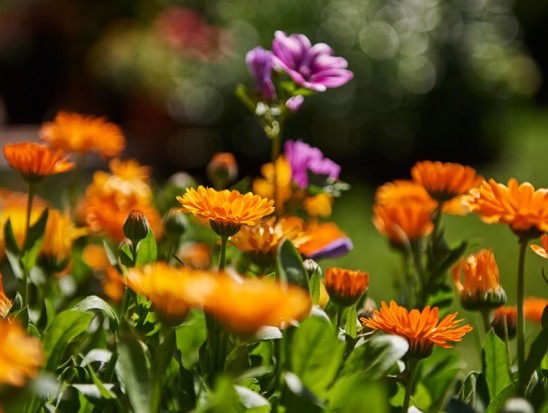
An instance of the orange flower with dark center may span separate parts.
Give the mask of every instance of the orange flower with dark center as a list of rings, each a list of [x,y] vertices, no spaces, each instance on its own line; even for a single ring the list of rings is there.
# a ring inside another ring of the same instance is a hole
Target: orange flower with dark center
[[[466,193],[479,185],[483,178],[477,174],[473,168],[455,163],[447,163],[427,161],[418,162],[412,167],[411,172],[414,181],[422,185],[431,196],[436,200],[440,202],[444,202]]]
[[[25,180],[30,183],[38,182],[45,177],[51,175],[66,172],[72,169],[74,165],[68,159],[62,150],[55,150],[42,145],[28,142],[5,144],[3,148],[4,155],[9,165],[15,170],[20,173]]]
[[[202,218],[209,219],[213,229],[220,235],[234,235],[239,229],[241,225],[255,225],[265,216],[269,215],[274,212],[273,201],[250,193],[242,194],[236,190],[228,191],[230,190],[217,191],[212,188],[206,188],[200,185],[197,189],[189,188],[183,196],[178,196],[177,199],[181,205],[180,212],[191,213],[195,216]],[[228,233],[219,227],[230,227]]]
[[[473,212],[477,212],[482,220],[487,223],[500,223],[509,224],[511,229],[520,236],[524,235],[530,238],[538,237],[542,232],[548,232],[548,189],[536,189],[529,183],[518,184],[513,178],[508,181],[508,187],[491,179],[482,182],[480,187],[471,192],[472,196],[470,203]]]
[[[411,202],[406,204],[374,205],[373,208],[374,213],[373,224],[381,234],[388,236],[392,243],[396,245],[401,245],[410,241],[414,241],[426,236],[432,232],[434,226],[431,217],[431,211],[427,205],[423,203]]]
[[[118,126],[113,123],[107,122],[104,117],[85,116],[80,114],[60,111],[52,122],[47,122],[43,124],[40,132],[41,138],[54,148],[82,154],[90,152],[97,152],[102,158],[111,158],[119,155],[123,150],[125,146],[125,139],[121,130]]]
[[[542,246],[541,246],[534,244],[531,245],[531,249],[537,254],[542,257],[548,259],[548,235],[545,234],[541,236],[541,242]]]
[[[495,332],[500,338],[505,339],[505,329],[509,339],[516,336],[517,314],[517,308],[514,306],[501,306],[494,311],[493,318],[491,324]]]
[[[524,303],[524,315],[525,319],[529,320],[536,323],[540,325],[542,320],[542,317],[544,310],[548,304],[548,299],[533,297],[526,297]]]
[[[24,386],[28,379],[36,376],[44,361],[40,340],[38,338],[29,336],[16,319],[0,319],[0,384],[5,384],[20,387]]]
[[[500,284],[499,270],[492,250],[484,249],[463,259],[453,267],[453,276],[454,282],[459,294],[461,303],[465,309],[476,309],[486,307],[498,307],[506,302],[506,295]],[[461,277],[464,273],[464,283],[461,283]]]
[[[0,319],[5,318],[8,314],[12,306],[12,303],[10,299],[6,296],[3,288],[2,275],[1,273],[0,276]]]
[[[330,298],[333,302],[341,306],[346,307],[350,306],[356,303],[367,290],[369,279],[369,274],[366,272],[356,271],[335,267],[331,267],[326,269],[325,281],[325,285]]]
[[[473,329],[469,324],[458,326],[462,320],[455,320],[457,313],[449,314],[440,321],[438,308],[427,306],[421,311],[414,309],[409,311],[404,307],[398,305],[392,300],[389,306],[383,301],[380,310],[375,311],[370,319],[361,318],[362,323],[367,327],[405,338],[409,343],[408,353],[411,357],[418,358],[428,357],[432,352],[434,344],[444,348],[451,348],[450,342],[459,342],[464,335]]]

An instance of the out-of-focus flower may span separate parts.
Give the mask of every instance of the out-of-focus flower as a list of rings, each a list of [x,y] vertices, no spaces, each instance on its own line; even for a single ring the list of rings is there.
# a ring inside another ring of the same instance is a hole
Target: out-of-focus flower
[[[23,387],[26,383],[28,379],[36,376],[44,361],[40,340],[38,338],[29,336],[16,319],[0,319],[0,384],[6,384],[19,387]]]
[[[8,314],[12,306],[12,302],[11,301],[5,294],[3,287],[2,274],[0,274],[0,319],[1,319],[5,318]]]
[[[508,181],[508,187],[491,179],[487,181],[483,181],[479,187],[471,192],[472,196],[470,200],[472,211],[477,212],[482,220],[487,223],[501,223],[508,224],[513,231],[519,235],[525,235],[532,238],[538,236],[543,232],[548,232],[548,189],[541,188],[537,190],[529,183],[518,184],[513,178]]]
[[[373,223],[379,232],[384,235],[389,237],[390,241],[395,245],[401,245],[409,241],[417,240],[431,233],[433,229],[433,224],[431,218],[431,210],[426,204],[415,202],[410,202],[406,204],[397,204],[383,205],[377,204],[373,206],[374,215],[373,219]]]
[[[294,34],[287,36],[283,31],[276,31],[272,46],[275,67],[279,68],[285,72],[292,78],[295,83],[308,89],[319,91],[324,91],[328,88],[333,88],[341,86],[351,80],[353,76],[352,72],[346,69],[348,65],[344,58],[333,56],[333,51],[329,46],[323,43],[312,45],[309,39],[304,34]]]
[[[266,50],[261,47],[257,47],[246,53],[246,63],[255,83],[255,89],[265,101],[272,101],[276,96],[274,85],[272,81],[273,55],[271,51]]]
[[[331,215],[332,211],[333,198],[331,195],[324,193],[320,193],[320,194],[313,196],[305,198],[304,203],[304,208],[308,215],[315,217],[327,217]]]
[[[208,244],[202,243],[192,243],[183,246],[179,253],[179,256],[186,266],[192,269],[199,269],[201,270],[209,268],[211,261],[212,249]]]
[[[180,213],[177,208],[170,208],[166,214],[164,215],[163,220],[166,232],[169,236],[177,238],[182,236],[186,231],[189,225],[188,219],[185,215]]]
[[[473,168],[455,163],[447,163],[427,161],[423,161],[415,164],[411,170],[411,174],[413,178],[417,183],[421,184],[432,197],[434,199],[439,202],[443,202],[448,201],[458,196],[465,194],[480,184],[483,178],[477,174]]]
[[[304,102],[304,97],[301,95],[291,96],[285,103],[285,106],[292,112],[294,112],[298,111]]]
[[[284,147],[284,154],[290,166],[292,179],[300,188],[306,188],[309,183],[309,172],[318,175],[326,176],[333,179],[338,179],[339,175],[341,169],[339,165],[324,156],[320,149],[311,146],[299,140],[295,141],[290,140],[285,142]]]
[[[52,149],[43,145],[27,142],[4,144],[3,152],[8,164],[22,176],[24,180],[30,183],[38,182],[47,176],[66,172],[72,169],[74,165],[68,159],[63,151]]]
[[[227,276],[215,276],[216,284],[214,290],[205,298],[204,310],[218,319],[221,323],[234,332],[246,335],[256,332],[260,327],[269,326],[282,327],[283,324],[306,317],[310,311],[311,305],[309,294],[301,288],[294,286],[284,286],[267,279],[246,279],[241,282],[236,281],[232,278]]]
[[[536,323],[540,325],[542,320],[542,317],[544,310],[548,304],[548,299],[533,297],[526,297],[524,301],[524,317],[528,320]]]
[[[452,271],[454,282],[459,294],[461,303],[464,308],[471,309],[478,309],[486,307],[498,307],[502,305],[506,302],[506,294],[500,283],[498,267],[492,250],[484,249],[463,259],[454,266]],[[464,283],[461,283],[461,274],[464,273]]]
[[[109,299],[116,303],[120,303],[123,299],[124,293],[126,287],[123,281],[122,276],[115,267],[109,266],[104,268],[101,275],[101,284],[105,293]]]
[[[251,193],[242,194],[236,190],[228,191],[230,190],[217,191],[212,188],[206,188],[200,185],[197,189],[189,188],[183,196],[178,196],[177,199],[181,205],[180,212],[190,213],[198,217],[209,219],[213,229],[218,235],[225,236],[234,235],[239,229],[241,225],[255,225],[260,222],[261,218],[274,212],[273,201]]]
[[[315,260],[323,258],[337,258],[344,255],[353,248],[352,242],[346,233],[345,233],[334,223],[329,222],[325,223],[316,223],[312,222],[307,225],[306,230],[310,240],[303,244],[298,248],[300,253],[306,257]]]
[[[341,268],[331,267],[326,269],[325,284],[330,300],[339,305],[345,307],[351,306],[357,302],[365,292],[367,289],[369,281],[369,275],[367,272],[355,271]]]
[[[495,310],[491,324],[495,332],[500,338],[505,339],[505,323],[507,331],[508,338],[512,338],[516,336],[517,314],[517,308],[514,306],[501,306]]]
[[[79,154],[84,154],[90,152],[95,152],[104,158],[111,158],[117,156],[124,150],[125,144],[125,139],[121,130],[118,126],[111,122],[107,122],[105,117],[86,116],[79,114],[59,111],[52,122],[47,122],[43,124],[40,131],[41,139],[47,142],[51,147],[69,152],[75,152]]]
[[[541,242],[542,246],[541,246],[534,244],[531,245],[531,249],[537,254],[542,257],[548,259],[548,235],[545,234],[541,236]]]
[[[392,300],[389,307],[385,302],[382,302],[380,311],[375,311],[372,317],[368,319],[364,318],[360,319],[364,325],[370,328],[383,331],[388,334],[398,335],[406,339],[409,343],[408,355],[415,358],[424,358],[432,354],[434,344],[444,348],[451,348],[450,342],[456,342],[461,341],[462,337],[473,329],[469,324],[458,326],[462,320],[455,320],[457,313],[449,314],[440,321],[438,308],[427,306],[421,311],[414,309],[409,311],[404,307],[398,305]]]
[[[292,197],[291,178],[291,167],[284,156],[280,156],[275,162],[276,182],[277,187],[275,204],[278,209],[282,209],[286,202]],[[264,178],[255,178],[252,187],[254,193],[269,199],[273,199],[274,195],[274,168],[272,163],[266,163],[261,168],[261,173]]]
[[[62,270],[66,265],[71,255],[74,241],[79,238],[86,235],[89,231],[85,228],[77,228],[70,217],[55,209],[49,209],[44,237],[40,251],[40,258],[41,262],[53,270],[58,271]]]
[[[213,155],[213,156],[206,169],[207,175],[216,188],[223,189],[236,180],[238,173],[238,167],[234,155],[228,152],[221,152]]]

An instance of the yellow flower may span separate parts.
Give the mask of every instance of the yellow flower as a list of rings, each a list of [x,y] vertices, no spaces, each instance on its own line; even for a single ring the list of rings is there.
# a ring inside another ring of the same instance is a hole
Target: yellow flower
[[[292,175],[290,166],[284,156],[280,156],[275,162],[277,191],[277,198],[275,202],[276,207],[282,211],[285,203],[292,197],[291,177]],[[252,188],[254,193],[261,196],[272,200],[274,196],[274,168],[271,162],[261,166],[261,173],[263,177],[254,179]]]
[[[12,306],[12,303],[10,299],[6,296],[3,287],[2,276],[0,273],[0,319],[1,319],[5,318],[8,314]]]
[[[52,122],[47,122],[43,124],[40,132],[41,138],[54,148],[82,154],[93,151],[98,153],[102,158],[111,158],[120,154],[123,150],[125,146],[125,139],[121,130],[117,125],[106,121],[104,117],[85,116],[80,114],[60,111]]]
[[[450,348],[449,342],[459,342],[464,335],[473,329],[470,325],[457,326],[463,320],[455,320],[457,313],[449,314],[440,321],[438,308],[427,306],[421,311],[414,309],[409,311],[404,307],[398,305],[392,300],[389,307],[385,302],[382,302],[380,311],[376,310],[371,318],[367,319],[363,318],[360,319],[364,325],[370,328],[383,331],[388,334],[398,335],[406,339],[409,343],[408,355],[415,358],[424,358],[431,355],[434,344],[444,348]]]
[[[374,205],[373,208],[374,213],[373,222],[378,231],[389,238],[394,245],[401,245],[407,242],[417,240],[431,233],[433,229],[433,224],[431,218],[431,211],[429,207],[422,203],[410,202],[406,204]]]
[[[432,197],[434,199],[441,202],[447,201],[461,195],[465,194],[470,190],[478,186],[483,178],[477,174],[473,168],[455,163],[445,163],[439,162],[423,161],[415,164],[411,170],[411,174],[413,178],[417,183],[421,184]]]
[[[327,217],[331,215],[332,211],[333,197],[324,193],[322,193],[314,196],[308,197],[304,200],[304,208],[308,215],[315,217]]]
[[[7,144],[3,148],[4,155],[9,165],[18,172],[27,182],[32,183],[37,182],[47,176],[60,173],[66,172],[72,169],[74,165],[66,157],[64,152],[60,150],[54,150],[43,145],[27,142]]]
[[[489,223],[507,223],[513,231],[519,235],[525,235],[529,237],[535,237],[548,230],[548,189],[536,189],[529,183],[518,184],[513,178],[508,181],[508,187],[491,179],[483,182],[476,190],[472,191],[471,205],[472,211],[477,212],[483,221]]]
[[[463,259],[453,267],[453,276],[454,282],[459,294],[461,303],[464,308],[471,309],[476,309],[486,307],[498,307],[504,304],[506,300],[506,294],[500,284],[499,275],[499,270],[492,250],[483,249],[478,252]],[[461,273],[464,273],[464,285],[461,281]]]
[[[341,306],[346,307],[350,306],[356,303],[367,290],[369,279],[369,274],[364,272],[332,267],[326,269],[325,281],[325,285],[330,298],[333,302]]]
[[[16,319],[0,319],[0,384],[6,384],[19,387],[24,386],[28,378],[35,377],[44,361],[40,340],[38,338],[29,336]]]

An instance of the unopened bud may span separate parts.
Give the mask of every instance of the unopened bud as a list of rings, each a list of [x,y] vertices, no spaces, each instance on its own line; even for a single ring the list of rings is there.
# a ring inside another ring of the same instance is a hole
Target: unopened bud
[[[180,212],[176,208],[172,208],[164,215],[163,219],[165,228],[168,235],[178,237],[183,235],[188,227],[188,219],[185,214]]]
[[[142,211],[138,210],[131,210],[128,215],[123,225],[123,229],[124,235],[136,245],[139,241],[143,239],[147,236],[149,229],[148,221],[147,221],[146,216]]]
[[[516,334],[517,316],[517,309],[513,307],[502,306],[495,310],[493,318],[491,325],[493,327],[494,331],[500,338],[504,340],[506,333],[509,339],[513,338]]]
[[[322,272],[321,268],[317,262],[311,259],[305,259],[303,263],[304,268],[309,278],[313,275],[315,271],[318,271],[318,276],[322,277]]]
[[[238,173],[238,169],[236,161],[232,153],[223,152],[221,153],[216,153],[212,158],[209,164],[208,164],[206,172],[208,177],[217,189],[223,189],[236,180]]]

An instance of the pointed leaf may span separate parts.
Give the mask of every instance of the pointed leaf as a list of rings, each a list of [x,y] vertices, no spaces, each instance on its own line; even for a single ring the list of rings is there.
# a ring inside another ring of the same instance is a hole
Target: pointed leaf
[[[315,305],[319,304],[321,292],[321,282],[320,280],[318,266],[318,268],[315,269],[310,278],[310,292],[312,301],[314,305]]]
[[[534,371],[537,369],[548,352],[548,325],[543,328],[533,342],[530,349],[529,354],[526,360],[523,373],[523,378],[528,381],[531,377]],[[546,308],[544,313],[547,313]]]
[[[500,391],[498,392],[496,396],[492,398],[490,403],[487,409],[486,408],[486,413],[497,413],[501,411],[501,409],[507,400],[515,394],[515,389],[513,385],[509,384]]]
[[[356,338],[357,332],[357,320],[356,305],[352,305],[347,313],[345,332],[348,335],[352,338]]]
[[[142,266],[148,263],[154,263],[157,259],[157,246],[153,231],[150,228],[146,237],[138,243],[137,252],[136,262],[136,266]]]
[[[45,232],[46,225],[48,217],[48,209],[45,209],[36,223],[30,226],[21,252],[21,261],[24,269],[30,272],[30,271],[35,265],[38,254],[41,247]]]
[[[485,337],[482,354],[483,358],[483,369],[491,400],[504,388],[512,381],[508,375],[508,368],[506,364],[506,347],[503,341],[491,329]]]
[[[115,310],[107,303],[102,299],[97,296],[92,295],[87,297],[74,306],[75,310],[86,312],[87,311],[99,310],[100,311],[109,318],[112,323],[113,328],[116,329],[119,323],[119,319],[117,314]]]
[[[19,259],[20,251],[14,236],[13,229],[9,217],[5,224],[4,229],[4,235],[6,255],[9,263],[14,274],[16,278],[21,279],[23,278],[23,270]]]
[[[305,270],[301,256],[295,247],[288,239],[283,241],[278,250],[277,261],[277,269],[280,279],[284,282],[297,285],[309,291],[309,285],[308,276]]]

